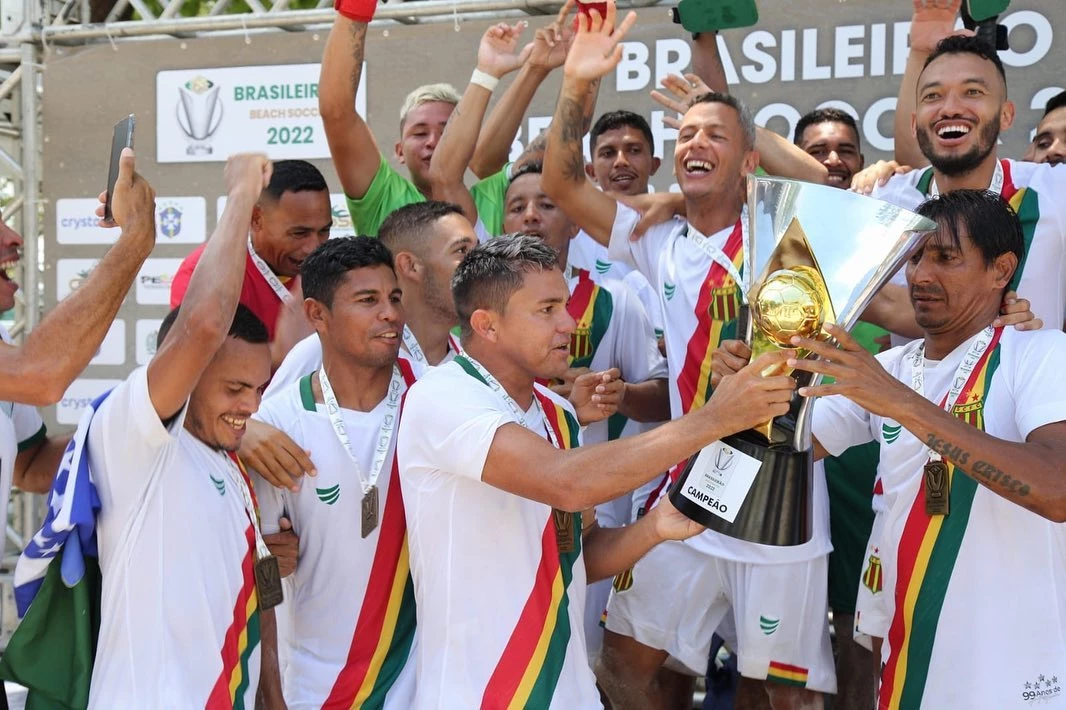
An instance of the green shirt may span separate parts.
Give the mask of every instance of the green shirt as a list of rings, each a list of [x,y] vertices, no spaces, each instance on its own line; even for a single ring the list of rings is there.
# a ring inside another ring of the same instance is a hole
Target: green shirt
[[[393,169],[383,155],[378,169],[370,186],[362,198],[356,199],[346,196],[355,234],[376,236],[384,219],[398,208],[425,200],[425,196],[418,190],[412,182]],[[504,208],[503,203],[508,182],[507,173],[509,165],[497,173],[475,184],[471,191],[479,216],[489,234],[498,235],[502,229]]]

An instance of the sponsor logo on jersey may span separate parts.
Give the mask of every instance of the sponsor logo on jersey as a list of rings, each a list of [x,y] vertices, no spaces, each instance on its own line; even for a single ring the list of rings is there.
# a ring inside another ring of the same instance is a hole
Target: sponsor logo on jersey
[[[212,475],[209,474],[209,476],[220,496],[224,495],[226,491],[226,486],[224,480],[217,479]]]
[[[327,488],[316,488],[316,494],[320,500],[328,505],[333,505],[339,499],[340,491],[340,485],[338,484]]]
[[[894,443],[899,438],[902,429],[901,425],[890,425],[887,421],[882,423],[882,435],[886,444]]]
[[[674,296],[676,289],[676,285],[666,282],[663,287],[664,293],[667,300],[671,300]]]
[[[613,265],[611,262],[602,260],[600,259],[596,259],[595,264],[595,269],[600,275],[604,275],[611,270]]]
[[[774,634],[778,629],[780,622],[779,618],[768,617],[760,614],[759,622],[761,631],[768,636]]]

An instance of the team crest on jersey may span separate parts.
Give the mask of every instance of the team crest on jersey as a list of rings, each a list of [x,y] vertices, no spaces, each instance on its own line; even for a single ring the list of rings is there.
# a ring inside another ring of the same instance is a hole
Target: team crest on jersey
[[[873,554],[868,559],[868,564],[862,576],[862,584],[873,594],[880,593],[883,589],[883,574],[881,561],[879,555]]]
[[[731,321],[737,318],[739,311],[739,305],[738,290],[735,284],[731,283],[730,285],[712,289],[709,310],[709,314],[712,320],[723,322]]]
[[[576,360],[591,357],[593,350],[591,335],[591,329],[586,323],[579,323],[571,335],[570,353],[572,358]]]
[[[316,494],[320,500],[328,505],[333,505],[339,499],[340,491],[340,485],[338,484],[327,488],[316,488]]]
[[[962,417],[979,413],[983,410],[983,398],[978,396],[975,401],[962,404],[955,404],[952,410],[952,414],[957,417]]]
[[[629,568],[621,572],[615,576],[612,585],[615,592],[620,593],[629,590],[633,584],[633,569]]]
[[[901,425],[890,425],[886,420],[882,425],[882,437],[886,444],[892,444],[899,438],[902,429]]]
[[[213,476],[209,474],[210,479],[215,487],[220,496],[224,496],[226,491],[225,480],[217,479]]]

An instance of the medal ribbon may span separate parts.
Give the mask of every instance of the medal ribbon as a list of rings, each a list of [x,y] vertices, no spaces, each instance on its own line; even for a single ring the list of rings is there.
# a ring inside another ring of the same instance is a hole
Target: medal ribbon
[[[251,235],[249,233],[247,245],[248,252],[253,262],[257,269],[280,300],[286,305],[294,308],[294,298],[292,294],[281,282],[279,278],[256,252],[253,246]]]
[[[464,351],[460,351],[460,355],[471,365],[484,381],[503,401],[507,405],[519,424],[524,422],[525,413],[520,406],[506,391],[498,380],[485,369],[483,365]],[[548,422],[544,411],[538,398],[534,395],[533,403],[539,414],[542,422],[551,442],[555,447],[560,449],[564,448],[558,438],[555,432]]]
[[[413,333],[407,325],[405,325],[402,334],[402,341],[405,348],[413,360],[423,365],[428,365],[427,359],[421,347]]]
[[[728,273],[737,285],[743,302],[747,301],[747,288],[738,269],[731,258],[726,255],[723,250],[713,244],[710,238],[700,233],[690,225],[686,224],[684,235],[698,248]],[[748,227],[746,213],[742,213],[740,221],[742,232],[742,242],[746,249],[748,243]]]
[[[364,497],[375,487],[386,459],[393,432],[396,426],[396,417],[404,387],[404,380],[398,366],[394,364],[386,398],[386,411],[381,423],[376,439],[377,443],[368,480],[364,475],[346,429],[334,391],[325,372],[324,366],[319,368],[319,381],[327,415],[337,438],[349,456],[357,474]]]
[[[951,387],[940,404],[941,408],[951,413],[963,390],[968,388],[970,377],[979,364],[983,356],[995,338],[995,329],[990,326],[975,337],[953,376]],[[911,360],[911,375],[912,389],[924,398],[924,361],[925,343],[921,342],[915,350]],[[927,447],[929,461],[941,461],[943,456]]]
[[[249,477],[242,463],[234,452],[222,454],[228,463],[227,471],[231,473],[236,470],[236,480],[232,482],[240,490],[247,514],[253,528],[255,537],[256,560],[268,558],[271,554],[261,534],[259,518],[258,507]]]

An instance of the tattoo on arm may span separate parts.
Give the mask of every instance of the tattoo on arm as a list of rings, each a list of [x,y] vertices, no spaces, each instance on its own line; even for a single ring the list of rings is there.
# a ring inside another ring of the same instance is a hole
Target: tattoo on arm
[[[366,23],[351,23],[350,28],[352,59],[353,65],[351,75],[352,92],[357,92],[361,77],[362,66],[364,62],[365,48],[365,43],[367,28]]]
[[[929,433],[927,437],[926,444],[932,449],[962,468],[969,474],[984,481],[990,488],[1003,490],[1021,497],[1029,496],[1030,491],[1030,485],[1008,474],[994,465],[983,460],[978,460],[969,465],[970,452],[941,438],[933,433]]]
[[[569,98],[561,97],[559,103],[558,117],[561,122],[561,131],[562,149],[564,153],[564,169],[567,180],[571,182],[582,182],[586,179],[584,169],[584,157],[582,147],[583,106],[578,102]]]

